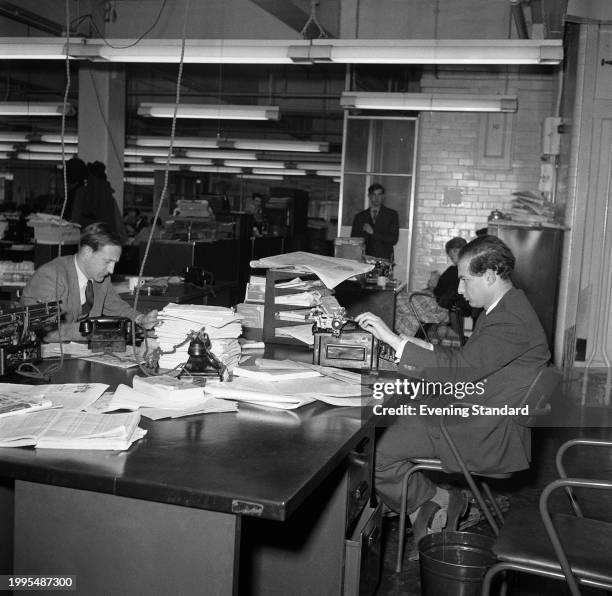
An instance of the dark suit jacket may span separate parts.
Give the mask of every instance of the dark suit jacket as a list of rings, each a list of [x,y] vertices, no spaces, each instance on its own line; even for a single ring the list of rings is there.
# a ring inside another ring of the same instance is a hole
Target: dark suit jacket
[[[399,220],[397,211],[381,205],[375,224],[372,221],[369,208],[356,214],[353,221],[351,233],[351,237],[362,237],[366,239],[366,255],[393,260],[393,247],[397,243],[399,235]],[[374,233],[370,235],[363,231],[363,225],[367,223],[373,227]]]
[[[546,366],[550,358],[546,337],[538,318],[522,290],[511,288],[488,315],[483,312],[477,321],[474,331],[464,346],[458,349],[437,346],[431,351],[408,342],[401,356],[400,371],[412,377],[455,382],[484,382],[484,395],[465,396],[465,400],[487,406],[517,406],[540,369]],[[451,416],[447,418],[449,429],[470,469],[493,473],[504,473],[528,468],[530,460],[530,430],[515,423],[511,417],[501,416]],[[454,457],[442,440],[440,459],[451,470],[458,470]],[[447,406],[448,398],[430,397],[427,403],[433,402]],[[438,425],[439,419],[425,416],[426,424]],[[455,405],[461,405],[461,400],[455,400]]]
[[[77,272],[73,255],[58,257],[38,268],[33,276],[24,289],[20,301],[24,305],[61,300],[61,310],[63,314],[62,339],[83,339],[79,333],[77,321],[81,313],[81,306]],[[101,282],[93,281],[94,302],[89,316],[115,316],[132,317],[136,314],[134,310],[128,303],[121,299],[111,284],[109,275]]]

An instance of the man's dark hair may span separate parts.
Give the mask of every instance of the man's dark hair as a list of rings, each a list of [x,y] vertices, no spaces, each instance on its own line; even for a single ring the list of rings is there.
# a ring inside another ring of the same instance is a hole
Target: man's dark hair
[[[461,237],[454,237],[445,243],[445,250],[448,255],[452,249],[460,249],[467,245],[467,241]]]
[[[382,185],[378,183],[374,183],[368,187],[368,194],[372,194],[373,193],[377,190],[381,190],[384,194],[385,193],[385,189]]]
[[[502,279],[508,279],[514,268],[515,262],[515,258],[508,246],[496,236],[488,235],[474,239],[462,248],[459,254],[459,259],[470,259],[468,270],[472,275],[479,276],[483,275],[488,270],[492,270]]]
[[[97,222],[89,225],[82,231],[80,239],[80,247],[89,246],[94,252],[105,246],[110,245],[122,247],[122,243],[120,237],[105,223]]]

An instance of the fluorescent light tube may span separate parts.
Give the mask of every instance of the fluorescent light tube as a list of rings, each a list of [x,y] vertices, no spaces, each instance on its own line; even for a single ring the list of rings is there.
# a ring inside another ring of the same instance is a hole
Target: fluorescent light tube
[[[39,161],[51,161],[62,162],[62,153],[37,153],[21,152],[17,154],[17,158],[22,160]]]
[[[228,139],[233,145],[234,149],[247,149],[259,151],[285,151],[308,152],[325,152],[329,151],[329,142],[314,142],[294,140],[258,139]]]
[[[316,175],[321,176],[323,176],[336,177],[340,175],[340,170],[316,170]]]
[[[32,143],[26,144],[26,150],[32,152],[38,152],[61,153],[61,145],[56,144]],[[64,145],[64,153],[74,154],[78,153],[78,147],[73,145]]]
[[[27,142],[28,140],[29,133],[25,133],[15,132],[13,133],[9,132],[0,132],[0,142]]]
[[[189,171],[198,172],[221,173],[232,173],[237,174],[242,172],[241,168],[228,167],[224,166],[192,166]]]
[[[329,53],[331,61],[337,63],[406,64],[545,64],[559,64],[563,58],[562,39],[534,40],[515,39],[493,40],[450,40],[340,40],[318,39],[312,41],[313,46],[331,46]]]
[[[251,174],[238,174],[237,177],[243,179],[265,180],[269,180],[282,181],[284,177],[279,175]]]
[[[129,183],[135,185],[141,185],[154,186],[154,177],[134,176],[124,176],[124,182]]]
[[[286,175],[303,176],[307,175],[305,170],[291,169],[276,169],[272,170],[264,168],[253,168],[252,171],[253,174],[265,174],[272,173],[281,175],[285,176]]]
[[[186,147],[215,149],[218,147],[216,138],[184,137],[174,137],[173,146],[179,148],[188,148]],[[170,147],[170,137],[153,137],[137,136],[135,137],[128,137],[128,142],[140,147]]]
[[[213,164],[213,161],[209,159],[196,158],[180,157],[172,157],[170,160],[170,164],[175,165],[200,165],[205,166]],[[154,157],[152,160],[153,163],[158,164],[166,164],[167,158],[158,157]]]
[[[17,59],[38,60],[61,59],[65,60],[66,56],[65,51],[65,38],[41,37],[3,37],[0,46],[0,59],[17,60]],[[83,41],[79,38],[70,41],[76,44]]]
[[[56,102],[26,102],[21,101],[17,102],[0,102],[0,115],[5,116],[61,116],[64,112],[67,117],[75,114],[75,108],[69,103],[67,103],[64,111],[64,104]]]
[[[40,135],[40,141],[46,143],[61,143],[62,138],[61,134],[50,134],[46,133]],[[78,136],[75,134],[65,134],[64,137],[64,144],[74,144],[78,143]]]
[[[208,151],[194,150],[187,150],[185,153],[186,157],[199,158],[224,159],[256,160],[257,156],[255,152],[247,152],[228,150],[212,150]]]
[[[253,105],[213,104],[179,104],[177,111],[177,118],[214,119],[257,120],[278,120],[280,116],[278,106]],[[172,118],[174,114],[175,104],[171,103],[141,103],[137,111],[139,116]]]
[[[285,168],[287,163],[280,161],[267,161],[259,160],[255,161],[243,160],[229,160],[225,160],[224,163],[226,166],[237,167],[245,167],[250,168],[254,167],[275,169],[276,168]]]
[[[341,106],[348,108],[379,110],[443,111],[494,112],[516,112],[518,105],[517,97],[512,96],[456,94],[426,93],[399,93],[343,92],[340,101]]]
[[[264,151],[318,152],[329,152],[329,142],[271,139],[218,138],[214,137],[174,137],[173,147],[213,149],[217,148],[243,150]],[[128,143],[136,146],[159,147],[168,147],[170,143],[170,137],[140,136],[128,137]]]

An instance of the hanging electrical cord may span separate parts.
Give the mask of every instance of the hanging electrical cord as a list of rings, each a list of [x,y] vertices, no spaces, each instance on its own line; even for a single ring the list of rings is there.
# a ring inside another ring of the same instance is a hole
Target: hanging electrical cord
[[[69,59],[70,51],[70,15],[69,0],[65,0],[66,28],[66,53],[65,57],[66,83],[64,91],[60,138],[61,146],[61,157],[63,173],[63,200],[62,207],[60,211],[60,222],[58,228],[59,241],[58,248],[58,257],[61,256],[62,240],[62,222],[68,200],[68,195],[65,142],[66,114],[68,106],[68,98],[71,85],[71,80]],[[48,367],[43,375],[36,367],[32,366],[35,371],[34,373],[18,368],[16,371],[24,376],[38,378],[38,374],[42,378],[47,378],[62,368],[64,360],[64,353],[62,343],[60,340],[60,357],[59,362],[55,363]],[[58,330],[58,335],[61,339],[61,308],[58,306],[56,319]],[[55,284],[55,293],[57,302],[59,303],[59,277],[56,275]]]
[[[303,38],[306,39],[308,27],[313,23],[318,29],[318,39],[329,37],[327,33],[318,20],[316,13],[316,9],[319,3],[319,0],[311,0],[310,5],[311,10],[310,15],[308,19],[300,32]]]
[[[89,13],[84,15],[74,20],[81,24],[84,20],[89,19],[90,25],[97,35],[99,39],[103,41],[105,45],[114,49],[126,49],[136,45],[154,29],[159,22],[167,3],[167,0],[162,0],[162,3],[157,15],[152,25],[133,42],[124,46],[116,46],[109,43],[95,23],[92,13]]]
[[[175,94],[175,101],[171,127],[170,141],[164,169],[164,181],[159,202],[152,221],[151,226],[139,272],[134,299],[133,307],[136,312],[140,293],[141,283],[150,248],[162,207],[166,199],[169,179],[170,163],[172,156],[174,144],[176,127],[177,114],[180,101],[180,94],[183,72],[187,21],[190,5],[190,0],[187,0],[185,10],[181,42],[181,48]],[[138,354],[135,338],[135,325],[132,325],[132,338],[134,357],[142,372],[147,375],[152,374],[144,368],[141,363],[141,359]],[[148,349],[145,336],[145,357]]]

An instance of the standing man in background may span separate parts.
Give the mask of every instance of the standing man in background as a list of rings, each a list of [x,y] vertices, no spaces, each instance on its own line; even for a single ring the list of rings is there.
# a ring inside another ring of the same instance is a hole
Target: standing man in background
[[[393,261],[394,247],[398,240],[399,234],[399,219],[397,211],[383,206],[385,190],[381,184],[375,183],[368,188],[369,208],[357,213],[354,218],[351,231],[351,237],[363,237],[366,241],[365,253],[369,256]]]

